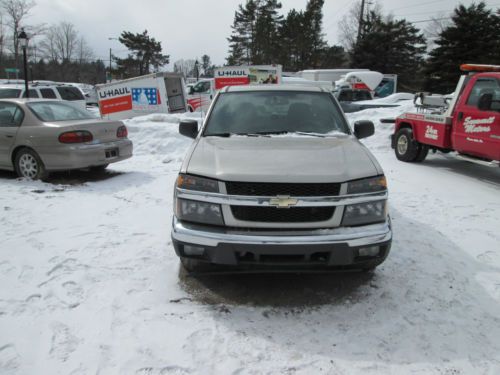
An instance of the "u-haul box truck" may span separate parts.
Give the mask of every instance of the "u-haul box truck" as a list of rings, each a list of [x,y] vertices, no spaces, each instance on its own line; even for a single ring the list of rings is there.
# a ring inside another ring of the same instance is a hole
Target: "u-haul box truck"
[[[191,88],[188,98],[188,105],[189,111],[207,111],[215,92],[227,86],[257,84],[278,84],[282,83],[282,65],[257,65],[255,66],[231,66],[218,68],[215,70],[213,79],[203,79]]]
[[[187,111],[186,95],[183,75],[175,73],[154,73],[151,74],[100,85],[96,86],[101,117],[114,120],[120,120],[137,116],[155,113],[181,113]]]

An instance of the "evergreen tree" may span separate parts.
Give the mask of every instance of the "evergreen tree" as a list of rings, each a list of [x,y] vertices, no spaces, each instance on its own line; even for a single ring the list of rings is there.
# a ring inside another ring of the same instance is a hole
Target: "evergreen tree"
[[[455,8],[451,25],[444,29],[435,43],[438,47],[431,51],[425,71],[426,75],[426,90],[442,93],[448,93],[454,90],[460,75],[460,65],[464,63],[491,64],[498,64],[500,60],[500,40],[497,35],[500,28],[500,14],[496,14],[489,10],[483,1],[478,4],[473,4],[468,7],[461,5]]]
[[[253,62],[255,64],[268,64],[275,63],[279,54],[278,52],[281,46],[281,42],[277,37],[277,31],[283,19],[283,16],[279,15],[278,11],[283,6],[276,0],[259,0],[256,2],[257,6],[257,16],[255,26],[255,42],[253,48],[254,55]]]
[[[321,60],[327,46],[327,44],[324,40],[324,35],[322,32],[322,20],[323,16],[322,11],[324,0],[309,0],[306,7],[306,11],[304,13],[304,30],[306,41],[308,48],[307,65],[312,68],[316,68],[321,66]]]
[[[137,75],[141,75],[150,73],[152,67],[155,72],[162,66],[169,63],[169,55],[163,55],[162,50],[161,43],[148,35],[147,29],[142,33],[133,34],[132,32],[123,31],[118,40],[127,47],[131,52],[126,59],[115,58],[119,71],[123,71],[124,75],[129,77]]]
[[[234,18],[231,35],[228,39],[230,49],[227,61],[229,65],[253,64],[254,58],[256,29],[257,11],[257,0],[247,0],[245,6],[240,4]]]
[[[381,15],[371,11],[369,19],[364,21],[364,30],[360,39],[355,45],[351,54],[351,64],[357,68],[366,68],[384,73],[398,74],[398,81],[401,87],[406,90],[418,90],[421,84],[418,79],[418,74],[421,69],[423,61],[423,56],[426,50],[425,39],[422,33],[410,23],[405,20],[383,20]]]
[[[289,13],[279,29],[279,39],[282,45],[279,52],[279,61],[283,66],[284,70],[295,71],[301,70],[304,67],[305,55],[308,49],[306,36],[304,32],[304,12],[293,9],[289,11]]]

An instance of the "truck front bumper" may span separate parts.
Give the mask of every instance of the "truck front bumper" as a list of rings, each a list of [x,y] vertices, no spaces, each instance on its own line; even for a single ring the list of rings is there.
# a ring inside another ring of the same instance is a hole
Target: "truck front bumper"
[[[249,231],[207,226],[182,222],[174,217],[171,234],[176,254],[181,257],[196,259],[210,263],[223,265],[302,266],[327,266],[365,268],[373,267],[383,262],[390,251],[392,236],[390,218],[384,223],[357,227],[301,231]]]

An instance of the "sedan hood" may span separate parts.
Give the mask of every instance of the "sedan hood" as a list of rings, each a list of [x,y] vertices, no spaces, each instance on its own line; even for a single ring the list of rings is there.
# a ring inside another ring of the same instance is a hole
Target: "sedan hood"
[[[382,174],[381,168],[370,153],[358,140],[351,136],[346,136],[322,138],[305,136],[265,137],[253,137],[237,136],[228,138],[214,137],[204,137],[200,138],[190,156],[186,170],[190,174],[198,175],[228,181],[257,182],[287,182],[304,183],[341,182]]]

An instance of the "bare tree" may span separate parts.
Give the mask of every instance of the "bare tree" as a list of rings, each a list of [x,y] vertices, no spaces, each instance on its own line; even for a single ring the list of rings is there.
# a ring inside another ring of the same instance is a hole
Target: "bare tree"
[[[346,15],[344,15],[338,25],[339,31],[339,36],[340,42],[346,51],[351,51],[356,43],[357,35],[358,35],[359,23],[361,12],[361,1],[357,0],[351,7]],[[365,3],[364,16],[365,21],[369,15],[371,11],[377,14],[381,14],[382,9],[381,5],[377,2],[373,3],[374,4]]]
[[[89,61],[89,60],[93,59],[93,52],[86,41],[83,37],[80,37],[77,42],[76,52],[76,56],[78,60],[79,64],[82,64]]]
[[[16,65],[18,61],[19,49],[18,33],[19,34],[21,28],[21,24],[23,20],[29,13],[31,9],[35,6],[35,2],[31,0],[2,0],[0,4],[1,10],[6,14],[8,18],[7,25],[11,30],[12,40],[12,51],[13,49]]]
[[[188,77],[194,75],[195,65],[195,60],[193,59],[183,59],[176,61],[174,64],[174,72],[181,73],[183,73],[185,77]]]
[[[435,41],[439,38],[440,34],[451,24],[451,20],[443,13],[439,13],[436,17],[431,17],[431,21],[427,23],[427,24],[423,31],[425,38],[426,36],[428,47],[428,52],[436,47]]]
[[[57,25],[53,25],[48,28],[45,34],[45,37],[40,44],[42,50],[45,57],[53,61],[76,60],[80,61],[83,59],[87,59],[92,57],[92,52],[85,40],[80,36],[72,23],[62,22]]]

